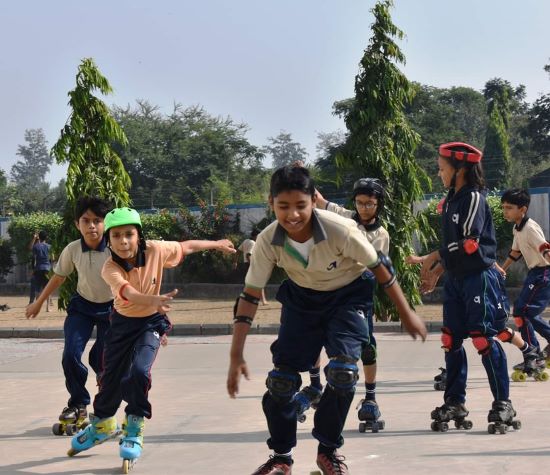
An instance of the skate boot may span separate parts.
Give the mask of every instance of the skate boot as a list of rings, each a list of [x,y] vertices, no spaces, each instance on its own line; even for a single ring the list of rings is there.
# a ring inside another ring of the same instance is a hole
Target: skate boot
[[[524,354],[524,362],[516,365],[513,368],[513,372],[511,376],[512,381],[517,382],[525,382],[529,375],[538,381],[547,381],[549,377],[545,370],[546,364],[545,360],[542,358],[538,348],[534,347],[531,350]]]
[[[76,434],[71,440],[71,447],[68,452],[68,456],[73,456],[94,446],[103,443],[120,435],[120,430],[117,425],[116,418],[112,417],[100,419],[90,412],[89,418],[90,420],[90,424]]]
[[[320,468],[320,472],[311,472],[311,475],[349,475],[348,466],[344,463],[345,457],[341,455],[335,450],[333,454],[329,455],[322,453],[318,454],[316,462],[318,467]]]
[[[291,475],[292,471],[292,460],[288,457],[270,456],[269,460],[258,468],[252,475]]]
[[[143,448],[143,440],[144,418],[139,416],[128,414],[125,418],[122,428],[123,434],[119,443],[120,445],[119,452],[123,462],[122,470],[124,474],[128,474],[140,456]]]
[[[453,420],[456,429],[461,429],[470,430],[473,426],[472,421],[466,419],[469,413],[464,404],[462,403],[447,402],[440,407],[436,407],[431,413],[431,417],[433,420],[431,426],[432,431],[440,432],[444,432],[448,431],[448,423]]]
[[[296,409],[296,415],[298,422],[303,423],[306,419],[305,412],[311,407],[316,409],[322,395],[322,388],[321,390],[313,386],[304,386],[300,391],[295,394],[294,398],[294,402]]]
[[[510,426],[517,430],[521,428],[521,420],[512,420],[516,416],[516,412],[513,407],[511,401],[495,400],[492,404],[492,408],[489,412],[488,417],[488,423],[489,421],[488,430],[489,434],[494,434],[496,433],[505,434]]]
[[[548,344],[542,351],[542,356],[545,360],[546,366],[548,368],[550,368],[550,344]]]
[[[358,417],[360,421],[359,428],[359,432],[364,433],[367,429],[374,433],[385,428],[385,424],[384,420],[380,420],[381,414],[378,406],[377,401],[362,399],[357,407],[358,411]]]
[[[434,389],[440,391],[445,391],[446,387],[447,373],[445,368],[441,367],[438,369],[442,372],[441,373],[435,376],[434,379]]]
[[[58,435],[66,434],[70,436],[74,435],[81,429],[85,428],[89,423],[87,420],[87,411],[85,405],[78,405],[72,406],[65,407],[59,417],[59,422],[52,425],[52,430],[53,434]]]

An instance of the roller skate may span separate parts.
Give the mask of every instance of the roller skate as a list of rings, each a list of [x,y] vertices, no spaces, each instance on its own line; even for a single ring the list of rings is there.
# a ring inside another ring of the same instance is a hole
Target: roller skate
[[[538,348],[533,347],[533,349],[524,354],[524,362],[518,364],[513,367],[513,372],[511,376],[512,381],[517,382],[524,382],[529,375],[538,381],[547,381],[549,377],[545,370],[546,364],[545,360],[539,352]]]
[[[549,368],[550,368],[550,344],[548,344],[542,351],[541,353],[543,358],[544,358],[546,367]]]
[[[120,456],[123,460],[122,471],[125,475],[132,469],[140,456],[143,448],[143,440],[144,418],[139,416],[129,414],[125,418],[124,422],[122,426],[123,435],[119,443],[120,445],[119,450]]]
[[[359,428],[359,432],[364,433],[367,429],[374,433],[385,428],[385,424],[384,420],[380,420],[381,413],[376,402],[377,401],[362,399],[357,407],[358,411],[358,417],[360,421]]]
[[[311,475],[349,475],[348,466],[344,463],[345,457],[341,455],[335,450],[332,454],[328,455],[329,454],[322,453],[318,454],[316,462],[318,467],[320,468],[320,473],[319,471],[311,472]]]
[[[496,433],[505,434],[511,425],[516,431],[521,428],[521,420],[512,420],[516,416],[516,412],[513,407],[511,401],[502,401],[497,400],[492,403],[492,408],[489,412],[488,417],[488,423],[489,421],[488,430],[489,434],[494,434]]]
[[[441,372],[441,373],[435,376],[434,379],[434,389],[440,391],[445,391],[446,387],[447,373],[446,369],[442,367],[438,368]]]
[[[468,416],[469,412],[463,403],[456,403],[448,402],[439,407],[436,407],[431,413],[431,417],[433,420],[431,424],[432,431],[439,432],[447,432],[449,427],[448,423],[453,420],[456,429],[461,429],[470,430],[473,426],[472,421],[465,418]]]
[[[87,419],[87,413],[86,406],[82,405],[72,406],[65,407],[59,417],[59,422],[52,425],[52,433],[56,435],[61,435],[65,434],[71,436],[75,434],[80,430],[86,427],[89,423]]]
[[[291,475],[292,471],[292,460],[288,457],[274,456],[270,456],[269,460],[258,468],[252,475]]]
[[[294,398],[294,402],[296,409],[296,415],[298,422],[303,423],[306,419],[305,412],[311,407],[316,409],[318,405],[322,395],[322,389],[319,389],[313,386],[304,386],[300,391],[295,394]]]
[[[89,449],[96,445],[101,444],[120,435],[120,430],[117,425],[116,418],[112,417],[100,419],[90,412],[89,418],[91,423],[71,438],[71,447],[68,452],[68,456],[73,456],[81,452]]]

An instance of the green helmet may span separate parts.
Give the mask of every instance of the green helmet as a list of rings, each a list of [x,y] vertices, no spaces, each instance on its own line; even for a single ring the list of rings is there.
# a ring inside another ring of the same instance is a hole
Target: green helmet
[[[116,208],[111,211],[106,215],[104,220],[105,228],[105,232],[108,232],[112,228],[125,225],[135,225],[140,228],[142,227],[141,220],[139,214],[135,209],[127,208]]]

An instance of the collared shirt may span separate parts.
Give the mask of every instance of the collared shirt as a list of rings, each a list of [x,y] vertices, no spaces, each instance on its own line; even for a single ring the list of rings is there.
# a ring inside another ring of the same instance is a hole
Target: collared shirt
[[[238,248],[238,250],[242,252],[243,256],[243,262],[247,264],[250,260],[250,254],[252,254],[255,245],[255,241],[251,239],[247,239],[242,242]]]
[[[110,288],[101,277],[101,271],[105,262],[110,256],[110,252],[103,240],[97,249],[90,249],[85,243],[83,239],[79,239],[68,244],[62,251],[54,268],[54,273],[62,277],[68,277],[75,269],[78,275],[77,286],[77,293],[89,301],[97,303],[104,303],[112,300],[113,298]]]
[[[514,237],[512,245],[512,251],[520,251],[529,269],[533,269],[535,267],[544,267],[549,266],[539,249],[541,245],[547,243],[541,227],[537,222],[530,218],[527,218],[520,227],[514,225],[513,234]]]
[[[381,252],[387,256],[389,252],[390,239],[389,234],[385,228],[380,223],[378,218],[374,226],[365,226],[356,219],[357,214],[355,211],[349,210],[335,203],[329,202],[326,207],[327,210],[333,212],[350,219],[354,219],[357,223],[358,228],[363,232],[364,232],[371,243],[376,250]]]
[[[129,266],[125,269],[110,258],[105,262],[101,275],[110,287],[115,298],[114,303],[115,310],[122,315],[130,317],[143,317],[151,315],[157,312],[157,308],[153,306],[138,305],[128,301],[122,297],[121,292],[128,284],[140,293],[150,295],[160,295],[161,284],[164,268],[175,267],[183,261],[184,255],[181,243],[174,241],[162,241],[146,240],[145,265],[138,267]]]
[[[365,236],[358,228],[356,222],[325,210],[314,210],[312,214],[312,231],[314,243],[307,262],[288,242],[286,230],[275,221],[260,233],[257,239],[251,264],[245,279],[245,286],[257,289],[265,288],[275,265],[284,269],[290,278],[299,286],[320,291],[329,291],[341,288],[355,280],[369,267],[373,267],[378,261],[377,252]]]

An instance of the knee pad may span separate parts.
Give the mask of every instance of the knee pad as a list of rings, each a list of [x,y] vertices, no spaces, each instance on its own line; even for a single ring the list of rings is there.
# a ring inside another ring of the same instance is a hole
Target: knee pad
[[[361,357],[363,364],[363,365],[368,366],[372,365],[376,363],[377,353],[376,345],[375,347],[372,343],[369,343],[364,346],[362,350]]]
[[[301,377],[297,372],[289,368],[277,367],[268,373],[266,384],[268,391],[275,401],[281,404],[284,404],[290,401],[301,386]]]
[[[479,333],[471,334],[472,342],[474,346],[477,350],[480,355],[484,355],[488,354],[491,346],[491,341],[486,336]]]
[[[524,317],[520,316],[514,316],[514,321],[518,329],[521,329],[525,323]]]
[[[448,327],[442,327],[441,341],[442,345],[441,348],[446,352],[447,352],[451,351],[453,342],[452,334]]]
[[[512,340],[515,334],[514,330],[510,328],[506,328],[498,332],[497,337],[500,341],[510,343],[512,343]]]
[[[358,368],[354,359],[346,356],[339,356],[330,360],[328,364],[325,368],[325,372],[327,380],[327,384],[337,393],[341,395],[356,391],[355,390],[356,383],[358,379]]]

